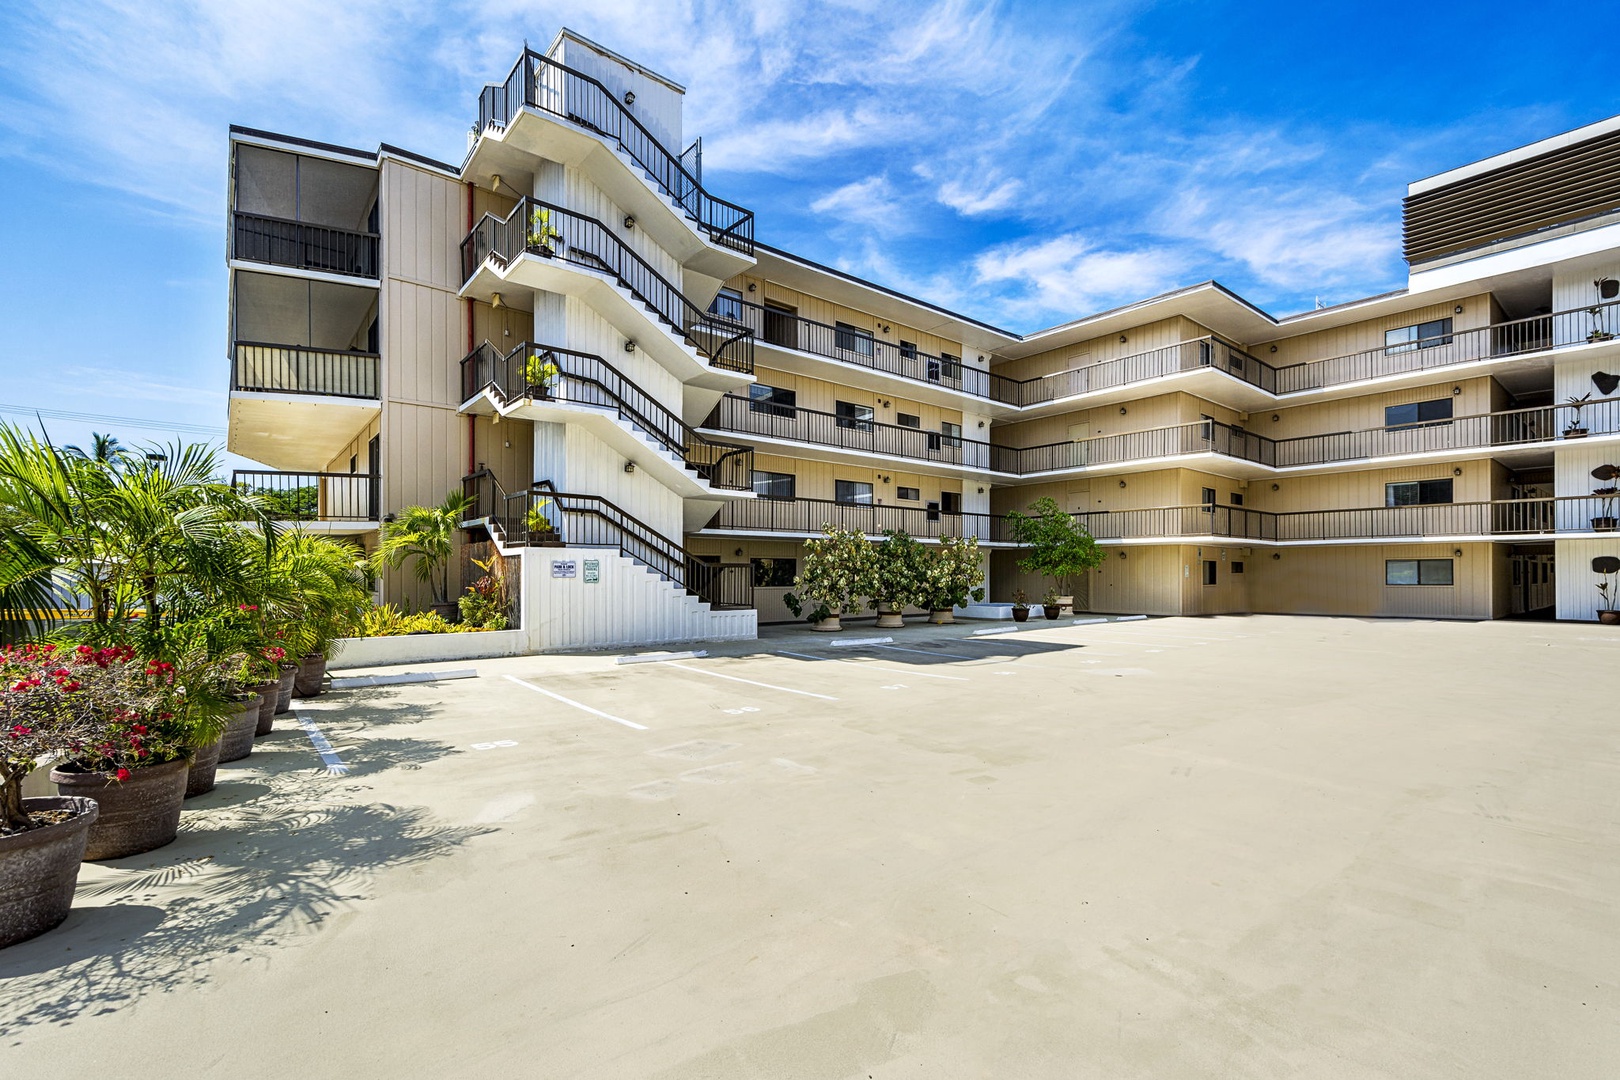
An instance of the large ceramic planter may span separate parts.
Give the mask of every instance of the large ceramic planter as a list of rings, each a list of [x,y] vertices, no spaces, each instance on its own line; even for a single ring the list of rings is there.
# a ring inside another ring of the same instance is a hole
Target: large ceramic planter
[[[944,609],[931,611],[927,621],[931,624],[941,625],[950,624],[954,624],[954,618],[953,609]]]
[[[1620,520],[1612,516],[1600,516],[1591,519],[1591,527],[1593,531],[1615,531]]]
[[[1610,625],[1620,625],[1620,610],[1615,610],[1601,609],[1597,611],[1598,620],[1601,624]]]
[[[279,692],[279,679],[248,687],[246,693],[260,695],[260,703],[257,714],[256,735],[268,735],[272,730],[276,702]],[[222,760],[231,760],[229,757]]]
[[[904,619],[902,611],[889,605],[880,605],[878,609],[878,615],[875,626],[880,629],[904,628]]]
[[[1054,621],[1060,618],[1062,613],[1062,609],[1061,605],[1055,604],[1043,604],[1043,614],[1045,618],[1050,621]]]
[[[834,614],[826,618],[812,623],[812,630],[819,632],[837,632],[842,630],[839,614]]]
[[[1015,622],[1020,623],[1026,622],[1029,616],[1029,609],[1026,607],[1014,607],[1012,610],[1012,617]]]
[[[99,813],[98,803],[85,797],[56,797],[23,799],[24,811],[69,811],[75,815],[67,820],[13,835],[0,836],[0,949],[36,936],[58,926],[69,914],[81,861],[85,858],[87,836]]]
[[[1059,595],[1057,599],[1061,615],[1067,615],[1071,616],[1075,614],[1073,605],[1074,599],[1072,595]]]
[[[295,680],[300,666],[291,664],[281,666],[274,706],[272,715],[284,714],[290,710]]]
[[[214,789],[220,754],[221,738],[216,738],[206,746],[200,748],[195,752],[188,769],[185,799],[206,793]]]
[[[250,692],[240,700],[221,737],[219,745],[218,762],[223,763],[243,759],[251,753],[262,713],[263,694]]]
[[[94,799],[100,807],[99,817],[90,828],[83,857],[86,862],[116,858],[148,852],[172,842],[176,834],[187,783],[188,761],[183,759],[130,771],[130,778],[121,782],[106,773],[53,769],[49,775],[61,794]]]
[[[305,657],[300,664],[294,680],[294,694],[299,698],[311,698],[319,695],[323,689],[323,680],[327,663],[325,655],[320,652]]]

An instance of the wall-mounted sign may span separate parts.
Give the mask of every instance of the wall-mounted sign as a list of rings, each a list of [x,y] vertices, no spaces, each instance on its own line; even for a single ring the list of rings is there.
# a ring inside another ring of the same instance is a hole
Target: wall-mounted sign
[[[600,561],[596,559],[585,559],[584,566],[583,581],[588,584],[600,582]]]
[[[577,562],[573,560],[551,560],[551,573],[553,578],[574,578],[577,574]]]

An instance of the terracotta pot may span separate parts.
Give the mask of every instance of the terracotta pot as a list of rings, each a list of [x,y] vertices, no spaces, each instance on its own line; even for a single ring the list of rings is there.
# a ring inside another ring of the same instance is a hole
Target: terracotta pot
[[[1029,609],[1026,607],[1014,607],[1012,610],[1012,617],[1015,622],[1021,623],[1026,622],[1029,616]]]
[[[1062,613],[1062,609],[1061,605],[1055,604],[1043,604],[1043,612],[1044,616],[1047,620],[1054,621],[1060,618]]]
[[[326,656],[320,652],[304,657],[300,664],[294,680],[294,694],[300,698],[313,698],[323,692],[323,679],[326,668]]]
[[[300,667],[295,664],[281,665],[274,706],[273,715],[284,714],[290,710],[294,683]]]
[[[931,610],[927,621],[931,624],[939,625],[954,624],[954,618],[953,609]]]
[[[216,738],[207,745],[196,750],[188,769],[185,799],[206,793],[214,789],[215,785],[216,772],[220,754],[221,738]]]
[[[188,761],[182,759],[158,765],[131,770],[130,779],[120,782],[107,773],[70,771],[55,767],[49,775],[61,794],[95,799],[101,813],[89,831],[83,860],[90,861],[118,858],[154,850],[175,840],[187,783]]]
[[[70,820],[8,836],[0,836],[0,949],[36,936],[58,926],[69,914],[89,831],[99,815],[99,805],[91,798],[58,796],[23,799],[24,811],[67,810],[76,813]]]
[[[1615,610],[1601,609],[1597,611],[1598,621],[1603,624],[1610,625],[1620,625],[1620,610]]]
[[[883,604],[879,609],[878,617],[875,624],[876,628],[885,629],[904,628],[903,612]]]
[[[263,693],[249,692],[237,703],[237,708],[221,737],[218,761],[223,763],[243,759],[251,753],[262,713]]]
[[[276,700],[279,693],[279,679],[247,687],[247,693],[260,695],[261,701],[257,715],[256,735],[266,735],[272,731]],[[226,757],[222,760],[232,760]]]

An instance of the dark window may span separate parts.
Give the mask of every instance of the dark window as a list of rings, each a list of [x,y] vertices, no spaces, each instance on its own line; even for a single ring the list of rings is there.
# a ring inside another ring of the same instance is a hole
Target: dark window
[[[949,381],[960,381],[961,361],[959,357],[950,354],[942,353],[939,358],[940,376]]]
[[[757,588],[790,587],[796,574],[796,560],[789,558],[751,558],[753,586]]]
[[[1452,319],[1448,317],[1438,320],[1386,331],[1386,353],[1391,354],[1450,344],[1452,340]]]
[[[872,332],[839,321],[835,326],[835,345],[837,349],[856,353],[863,356],[871,357],[874,352],[874,336]]]
[[[920,501],[920,489],[915,487],[898,486],[896,494],[898,499],[904,501]]]
[[[1386,506],[1390,507],[1420,505],[1445,504],[1453,502],[1453,479],[1445,479],[1390,483],[1386,484]]]
[[[763,306],[762,323],[764,340],[768,343],[789,348],[798,348],[798,322],[796,309],[767,301]]]
[[[1235,561],[1230,564],[1230,572],[1235,575],[1239,575],[1244,573],[1244,562],[1240,561]]]
[[[1387,428],[1400,429],[1449,421],[1453,415],[1453,399],[1448,397],[1443,399],[1389,406],[1385,408],[1385,424]]]
[[[1216,504],[1216,494],[1215,489],[1205,487],[1201,489],[1201,502],[1206,513],[1212,513]]]
[[[784,500],[794,500],[796,492],[796,479],[794,474],[755,470],[752,475],[752,485],[754,493],[761,498]]]
[[[749,387],[750,403],[750,412],[759,413],[791,419],[796,418],[796,391],[755,383]]]
[[[945,491],[941,493],[941,509],[944,513],[955,514],[961,514],[961,493]]]
[[[918,355],[918,347],[914,342],[900,341],[898,346],[900,355],[903,359],[914,361]]]
[[[727,288],[721,288],[710,305],[709,312],[721,318],[736,322],[741,322],[743,318],[743,300],[741,292],[735,289]]]
[[[937,357],[928,356],[925,362],[925,376],[927,380],[936,382],[940,380],[941,374],[941,362]]]
[[[899,426],[913,428],[920,428],[920,417],[913,414],[901,413],[897,413],[896,422]]]
[[[1230,505],[1236,507],[1244,505],[1244,496],[1240,493],[1233,492],[1229,494]]]
[[[940,520],[940,503],[936,501],[929,501],[926,505],[926,520],[932,522],[936,522]]]
[[[1217,562],[1210,560],[1206,560],[1202,562],[1203,578],[1203,584],[1206,586],[1213,586],[1218,584],[1218,577]]]
[[[349,473],[353,475],[358,473],[358,459],[357,455],[351,455],[349,462]]]
[[[1413,586],[1417,585],[1448,586],[1454,585],[1453,559],[1415,559],[1411,560],[1386,560],[1386,586]]]
[[[944,445],[954,448],[960,448],[962,444],[961,425],[956,423],[948,422],[941,422],[941,434]]]
[[[856,505],[873,505],[873,485],[869,482],[859,482],[843,480],[835,480],[835,502]]]
[[[837,400],[835,408],[837,427],[868,432],[873,430],[874,411],[872,407]]]

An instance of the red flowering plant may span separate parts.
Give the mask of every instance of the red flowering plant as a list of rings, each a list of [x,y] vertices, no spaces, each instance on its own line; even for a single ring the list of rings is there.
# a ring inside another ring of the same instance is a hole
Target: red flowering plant
[[[107,773],[118,782],[128,778],[132,769],[185,758],[190,752],[190,727],[184,720],[184,688],[176,685],[173,665],[141,659],[129,646],[71,648],[41,644],[0,647],[0,832],[27,829],[32,825],[22,805],[21,781],[45,756],[60,755],[70,767]]]

